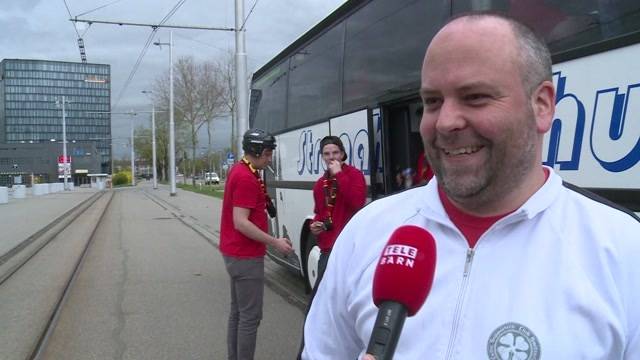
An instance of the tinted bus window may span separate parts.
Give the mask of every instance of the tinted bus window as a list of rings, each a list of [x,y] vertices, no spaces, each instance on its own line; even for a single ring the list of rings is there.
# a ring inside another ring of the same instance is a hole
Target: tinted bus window
[[[301,49],[291,56],[290,63],[288,117],[287,127],[294,127],[315,120],[328,117],[341,111],[341,79],[340,75],[343,47],[344,24],[331,28],[331,29],[316,39],[309,45]]]
[[[344,111],[353,110],[382,95],[381,89],[395,89],[419,82],[422,59],[430,38],[450,14],[449,1],[399,0],[397,1],[373,1],[347,19],[344,72]]]
[[[453,5],[454,13],[472,10],[485,10],[490,9],[504,11],[527,24],[544,37],[553,53],[557,53],[609,39],[640,30],[640,2],[636,0],[587,0],[583,1],[545,0],[454,0]]]
[[[286,117],[286,91],[288,71],[287,72],[288,63],[285,61],[253,83],[252,90],[252,102],[250,118],[254,120],[251,126],[263,129],[270,132],[275,132],[284,128]]]

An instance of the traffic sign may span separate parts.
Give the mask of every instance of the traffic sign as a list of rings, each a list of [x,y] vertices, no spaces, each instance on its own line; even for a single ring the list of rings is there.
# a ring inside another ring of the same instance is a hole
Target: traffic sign
[[[233,164],[235,160],[234,154],[231,152],[230,151],[227,155],[226,160],[227,164],[232,165],[234,165]]]

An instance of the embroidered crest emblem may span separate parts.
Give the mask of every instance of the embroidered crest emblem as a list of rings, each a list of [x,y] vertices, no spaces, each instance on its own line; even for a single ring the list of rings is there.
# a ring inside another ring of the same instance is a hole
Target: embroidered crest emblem
[[[500,326],[492,332],[487,344],[487,352],[489,360],[540,360],[540,346],[536,335],[527,327],[518,323],[510,322]]]

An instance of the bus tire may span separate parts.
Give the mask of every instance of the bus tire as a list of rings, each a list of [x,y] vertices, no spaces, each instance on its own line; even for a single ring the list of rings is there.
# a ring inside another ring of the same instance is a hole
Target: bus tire
[[[312,234],[308,232],[307,237],[305,243],[304,262],[305,266],[304,270],[305,280],[306,289],[308,293],[312,290],[317,280],[318,276],[318,264],[320,256],[320,248],[318,247],[316,237]]]

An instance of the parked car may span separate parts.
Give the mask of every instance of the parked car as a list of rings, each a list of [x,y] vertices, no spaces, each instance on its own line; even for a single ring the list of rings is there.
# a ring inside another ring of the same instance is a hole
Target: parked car
[[[214,184],[218,184],[220,183],[220,179],[217,173],[213,172],[209,172],[205,173],[205,184],[207,185]]]

